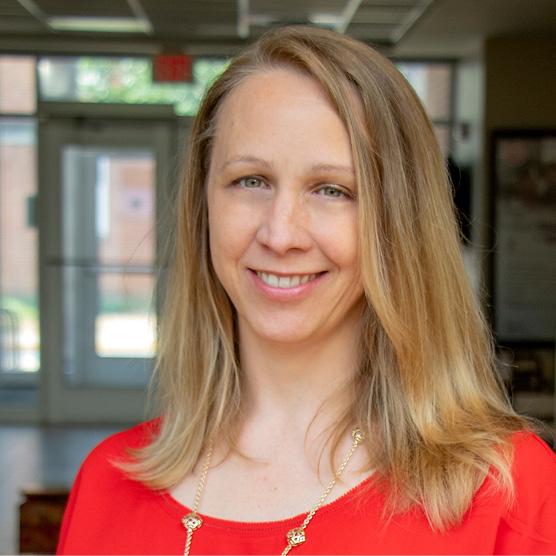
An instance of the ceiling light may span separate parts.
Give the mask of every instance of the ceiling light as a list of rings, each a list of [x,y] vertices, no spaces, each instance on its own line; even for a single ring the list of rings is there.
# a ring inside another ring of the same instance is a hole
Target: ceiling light
[[[326,27],[335,28],[339,25],[341,21],[341,17],[339,15],[327,13],[314,13],[309,15],[309,21],[314,24],[320,26]]]
[[[49,26],[53,29],[59,31],[94,32],[119,33],[150,33],[153,29],[148,21],[131,18],[93,17],[52,17],[48,19]]]

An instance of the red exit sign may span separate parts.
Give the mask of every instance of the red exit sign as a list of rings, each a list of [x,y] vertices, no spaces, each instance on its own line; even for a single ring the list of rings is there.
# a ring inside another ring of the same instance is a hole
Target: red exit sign
[[[153,82],[192,82],[192,57],[184,54],[160,54],[153,57],[152,63],[153,71]]]

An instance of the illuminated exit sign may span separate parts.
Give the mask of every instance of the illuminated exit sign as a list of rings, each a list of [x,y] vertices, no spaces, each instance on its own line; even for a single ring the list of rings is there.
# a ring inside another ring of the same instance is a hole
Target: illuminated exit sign
[[[163,83],[166,82],[192,82],[192,57],[184,54],[160,54],[153,57],[152,61],[153,73],[153,82]]]

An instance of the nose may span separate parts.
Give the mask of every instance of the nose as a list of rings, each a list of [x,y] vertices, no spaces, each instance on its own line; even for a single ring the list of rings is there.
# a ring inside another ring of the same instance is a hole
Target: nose
[[[311,247],[312,243],[309,227],[309,214],[301,196],[295,191],[282,190],[277,192],[267,203],[258,228],[256,236],[259,243],[278,254],[282,255],[293,249],[305,251]]]

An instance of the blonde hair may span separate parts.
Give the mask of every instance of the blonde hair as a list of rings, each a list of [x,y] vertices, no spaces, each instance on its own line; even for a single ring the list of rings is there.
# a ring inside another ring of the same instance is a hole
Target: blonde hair
[[[464,269],[452,197],[443,159],[431,125],[415,93],[392,63],[365,44],[329,31],[305,27],[285,27],[266,34],[233,61],[207,92],[193,126],[183,180],[177,198],[177,225],[162,320],[155,380],[162,417],[159,431],[130,463],[120,465],[137,479],[156,489],[172,487],[194,469],[209,437],[233,439],[233,430],[241,416],[242,378],[239,363],[234,309],[216,276],[210,261],[205,184],[219,110],[228,94],[249,74],[287,66],[303,72],[321,84],[345,124],[351,141],[357,181],[361,272],[366,301],[361,340],[361,362],[353,386],[353,403],[329,438],[335,454],[341,435],[356,421],[372,444],[369,461],[389,491],[387,507],[394,512],[420,504],[433,527],[442,530],[459,522],[481,483],[489,473],[496,476],[498,486],[511,498],[511,433],[524,428],[527,422],[513,412],[496,377],[493,341]]]

